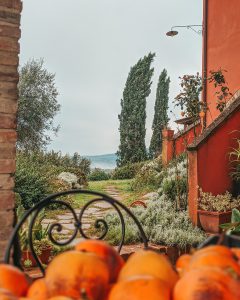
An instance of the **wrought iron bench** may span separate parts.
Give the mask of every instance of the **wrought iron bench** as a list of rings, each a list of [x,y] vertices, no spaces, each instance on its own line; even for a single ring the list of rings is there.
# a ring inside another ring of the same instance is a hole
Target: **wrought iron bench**
[[[118,248],[119,253],[120,252],[125,240],[125,220],[123,212],[132,219],[138,228],[140,236],[145,248],[148,248],[148,240],[140,223],[131,211],[123,204],[119,201],[111,197],[101,193],[85,190],[68,190],[70,191],[61,192],[53,194],[47,197],[25,212],[22,218],[15,227],[10,237],[8,246],[5,255],[5,263],[10,263],[11,253],[13,248],[13,263],[21,268],[20,259],[19,247],[16,247],[19,232],[22,228],[25,222],[31,215],[32,217],[29,225],[28,236],[30,250],[38,266],[44,275],[44,268],[34,248],[33,242],[33,232],[35,223],[40,213],[44,208],[48,208],[53,205],[57,205],[63,207],[71,213],[73,218],[73,234],[65,241],[58,241],[54,236],[54,230],[60,233],[63,229],[63,225],[58,222],[53,222],[48,229],[48,239],[54,244],[58,246],[66,246],[73,242],[79,233],[81,237],[87,239],[92,238],[85,233],[83,219],[84,214],[90,206],[99,202],[106,202],[114,209],[120,219],[121,229],[121,236]],[[77,213],[67,201],[61,198],[71,195],[78,195],[77,194],[95,197],[82,206],[81,210]],[[105,219],[95,219],[95,229],[101,231],[101,233],[96,239],[104,239],[109,231],[109,227]]]
[[[87,235],[84,228],[83,216],[90,206],[99,202],[107,202],[115,211],[119,217],[121,228],[121,235],[118,247],[118,252],[120,252],[124,244],[125,238],[125,230],[126,226],[125,222],[124,213],[133,220],[139,230],[140,238],[146,250],[148,247],[148,241],[141,224],[134,214],[123,204],[119,201],[111,197],[101,193],[85,190],[71,190],[50,195],[25,212],[23,216],[15,227],[10,237],[5,256],[4,262],[10,264],[12,249],[13,251],[13,264],[21,268],[20,259],[21,259],[18,241],[18,235],[26,220],[32,215],[29,225],[28,236],[29,247],[36,262],[43,275],[45,274],[44,267],[37,254],[34,248],[33,233],[35,223],[40,213],[44,208],[48,208],[53,205],[59,205],[63,207],[72,215],[73,223],[73,231],[71,236],[65,241],[59,241],[54,236],[54,232],[62,233],[63,229],[63,224],[54,221],[48,228],[48,238],[54,245],[61,246],[66,246],[72,243],[79,233],[81,237],[88,239],[93,237]],[[216,235],[210,237],[198,247],[200,248],[214,244],[222,244],[231,247],[240,247],[240,237],[236,236],[220,235]],[[81,208],[77,213],[68,202],[61,198],[71,195],[78,195],[87,195],[95,198],[88,200]],[[97,239],[104,239],[109,231],[109,226],[105,220],[101,218],[96,218],[94,225],[95,229],[101,232]]]

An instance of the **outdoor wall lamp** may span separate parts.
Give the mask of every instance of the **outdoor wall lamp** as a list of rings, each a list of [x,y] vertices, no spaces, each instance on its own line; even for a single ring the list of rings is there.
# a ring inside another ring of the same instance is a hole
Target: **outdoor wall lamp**
[[[170,31],[169,30],[166,34],[167,36],[171,36],[172,37],[177,35],[178,33],[179,32],[173,29],[177,28],[185,28],[193,30],[193,31],[199,35],[201,35],[203,30],[202,27],[204,26],[200,25],[184,25],[180,26],[173,26]],[[201,27],[201,29],[196,29],[194,28],[198,28]]]

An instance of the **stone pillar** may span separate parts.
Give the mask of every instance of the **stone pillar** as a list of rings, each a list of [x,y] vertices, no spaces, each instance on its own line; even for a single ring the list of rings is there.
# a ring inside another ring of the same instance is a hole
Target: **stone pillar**
[[[162,159],[163,165],[167,165],[173,158],[174,154],[174,142],[173,138],[174,134],[174,130],[167,129],[163,129],[162,132],[162,136],[163,140],[162,145]]]
[[[18,66],[19,60],[18,56],[20,47],[18,42],[21,34],[20,29],[20,17],[22,8],[22,4],[20,0],[0,0],[0,261],[2,260],[5,247],[12,229],[14,217],[13,211],[15,198],[13,190],[14,186],[15,161],[16,151],[16,141],[17,137],[16,130],[16,120],[18,93],[17,89],[18,79]]]

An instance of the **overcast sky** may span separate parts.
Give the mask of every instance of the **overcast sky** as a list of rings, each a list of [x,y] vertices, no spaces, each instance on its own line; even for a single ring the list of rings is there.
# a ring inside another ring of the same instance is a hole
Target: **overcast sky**
[[[157,53],[154,63],[155,73],[153,79],[152,92],[147,101],[147,133],[146,144],[149,145],[158,77],[162,69],[166,68],[171,78],[170,93],[170,103],[179,90],[179,75],[201,72],[201,37],[190,30],[182,29],[177,37],[171,38],[164,34],[174,25],[202,24],[202,0],[23,0],[21,51],[20,60],[21,65],[31,58],[44,58],[46,68],[56,74],[56,84],[60,94],[58,100],[61,105],[61,112],[56,118],[56,123],[61,125],[60,131],[48,148],[70,153],[77,152],[83,155],[103,154],[116,152],[119,144],[118,117],[120,110],[120,101],[130,67],[136,63],[138,59],[151,51]]]

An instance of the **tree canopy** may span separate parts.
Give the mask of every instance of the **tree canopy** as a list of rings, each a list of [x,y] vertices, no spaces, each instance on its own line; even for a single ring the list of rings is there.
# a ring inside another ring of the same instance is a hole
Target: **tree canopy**
[[[44,63],[43,59],[36,60],[32,59],[27,62],[22,68],[21,66],[19,73],[20,75],[18,89],[19,87],[19,101],[17,125],[18,138],[17,145],[18,149],[30,150],[43,149],[51,140],[49,135],[51,131],[56,134],[59,128],[58,126],[54,126],[53,119],[60,110],[60,106],[57,101],[58,92],[55,83],[55,74],[51,73],[44,68]]]
[[[167,74],[167,70],[165,68],[160,75],[159,78],[157,90],[156,94],[156,98],[154,111],[154,117],[152,127],[153,132],[150,144],[149,153],[149,157],[153,158],[157,156],[161,153],[162,145],[162,132],[163,128],[167,126],[169,120],[168,115],[169,90],[170,79]]]
[[[145,141],[146,130],[145,126],[146,120],[146,99],[149,95],[151,91],[152,77],[154,70],[151,65],[155,56],[155,54],[150,53],[142,58],[130,69],[123,93],[123,97],[121,101],[121,112],[119,116],[120,125],[119,129],[120,133],[120,142],[119,149],[117,153],[118,158],[117,162],[118,166],[124,165],[145,160],[147,156]]]

